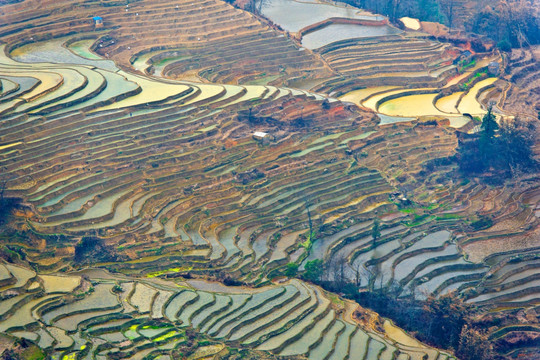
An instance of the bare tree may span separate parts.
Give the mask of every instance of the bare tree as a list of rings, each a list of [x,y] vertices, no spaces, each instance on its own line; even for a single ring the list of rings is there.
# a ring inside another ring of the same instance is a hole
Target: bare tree
[[[375,265],[370,265],[363,268],[367,271],[367,274],[368,286],[370,290],[374,289],[375,282],[376,280],[379,276],[381,272],[381,270],[379,266]]]
[[[355,283],[356,287],[360,287],[362,283],[362,278],[366,277],[367,279],[367,269],[364,268],[360,262],[356,262],[352,264],[352,265],[355,277]]]
[[[339,289],[345,286],[347,282],[346,273],[347,259],[343,255],[339,255],[341,256],[332,257],[330,261],[327,266],[326,279],[328,281],[333,282],[333,286],[337,289]]]
[[[396,21],[399,14],[400,14],[399,10],[402,0],[392,0],[391,3],[389,11],[390,10],[389,14],[391,21]]]
[[[249,11],[257,14],[261,14],[262,12],[263,7],[269,5],[271,0],[249,0],[245,7],[245,9]]]
[[[372,230],[372,234],[373,246],[375,247],[377,239],[379,239],[381,235],[380,228],[380,220],[377,218],[376,218],[373,223]]]
[[[441,3],[441,7],[445,14],[448,20],[448,27],[452,28],[453,26],[454,17],[455,13],[455,6],[456,0],[442,0]]]
[[[4,194],[7,182],[7,180],[1,180],[0,183],[0,204],[1,204],[4,198]]]

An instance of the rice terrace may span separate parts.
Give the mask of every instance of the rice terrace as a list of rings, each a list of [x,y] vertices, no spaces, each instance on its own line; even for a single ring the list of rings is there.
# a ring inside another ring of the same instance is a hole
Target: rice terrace
[[[0,360],[292,359],[337,360],[540,360],[540,8],[537,0],[163,0],[0,0]]]

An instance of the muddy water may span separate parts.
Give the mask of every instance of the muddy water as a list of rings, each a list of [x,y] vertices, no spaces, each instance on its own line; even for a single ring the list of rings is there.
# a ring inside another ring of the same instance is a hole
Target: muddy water
[[[457,92],[447,96],[443,97],[436,101],[436,107],[441,111],[446,113],[457,114],[458,112],[457,108],[456,107],[458,101],[463,93],[464,92]]]
[[[376,108],[378,101],[384,98],[389,95],[398,94],[403,91],[407,91],[403,89],[397,89],[395,90],[387,91],[371,96],[370,96],[363,101],[363,105],[368,108],[373,109],[371,110],[377,111],[377,108]]]
[[[376,16],[368,13],[364,13],[359,9],[348,6],[338,6],[331,4],[326,4],[311,2],[288,0],[272,0],[262,8],[262,14],[284,29],[291,32],[296,32],[312,24],[334,17],[339,17],[352,19],[373,20],[382,20],[383,16]]]
[[[414,117],[410,117],[390,116],[382,114],[377,114],[377,115],[381,121],[380,121],[379,125],[384,125],[396,123],[412,121],[417,119]]]
[[[458,110],[462,113],[468,113],[472,115],[481,115],[486,113],[486,111],[478,102],[476,98],[477,95],[482,88],[492,84],[498,79],[496,78],[489,78],[479,82],[472,87],[469,91],[462,99],[458,106]]]
[[[110,60],[106,60],[91,52],[89,48],[95,40],[85,40],[76,42],[72,44],[67,48],[63,44],[70,39],[65,37],[48,41],[32,43],[13,50],[10,55],[14,60],[26,63],[34,63],[41,64],[46,62],[58,64],[71,64],[95,66],[99,68],[116,72],[117,68],[114,62]]]
[[[340,100],[352,102],[360,106],[362,105],[363,101],[374,94],[381,92],[385,92],[399,88],[395,86],[379,86],[377,87],[370,87],[362,89],[352,91],[340,97]]]
[[[430,94],[422,94],[406,96],[388,101],[380,105],[378,111],[383,114],[393,116],[403,116],[407,117],[437,115],[446,115],[433,106],[434,97],[438,94],[434,93]]]
[[[465,116],[456,116],[452,117],[449,117],[450,122],[449,126],[455,128],[460,128],[464,126],[470,122],[471,121],[470,118],[469,118]]]
[[[134,69],[143,73],[144,73],[145,69],[149,67],[150,65],[148,62],[149,59],[156,54],[160,52],[156,51],[153,51],[155,52],[149,52],[139,56],[136,59],[133,63],[132,66]]]
[[[103,60],[100,56],[92,52],[90,49],[96,40],[94,39],[85,39],[87,40],[82,40],[71,43],[68,47],[72,52],[81,57],[92,60]]]
[[[158,101],[162,101],[168,98],[179,94],[188,89],[188,86],[177,83],[168,83],[152,80],[122,71],[117,72],[130,81],[137,83],[142,88],[142,92],[136,95],[104,107],[99,110],[103,110],[116,109],[124,107],[133,106],[146,103],[150,103]]]
[[[334,42],[348,39],[385,36],[400,33],[401,31],[395,28],[388,26],[369,26],[350,24],[333,24],[311,33],[305,35],[302,40],[302,45],[309,49],[316,49]]]

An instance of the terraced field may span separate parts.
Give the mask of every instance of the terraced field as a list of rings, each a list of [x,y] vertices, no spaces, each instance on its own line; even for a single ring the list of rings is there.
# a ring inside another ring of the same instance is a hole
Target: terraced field
[[[501,105],[508,111],[522,117],[533,117],[538,115],[538,108],[540,92],[539,87],[540,70],[539,66],[540,48],[537,46],[526,49],[514,50],[510,56],[505,78],[509,81],[506,87],[501,89],[503,95],[501,99]]]
[[[255,351],[271,351],[282,356],[307,355],[312,359],[337,358],[351,358],[356,348],[379,349],[366,355],[365,359],[378,359],[378,351],[384,351],[395,356],[407,356],[412,353],[409,347],[383,335],[363,330],[333,303],[321,289],[296,280],[255,290],[218,286],[222,291],[205,291],[183,284],[182,290],[173,282],[133,281],[103,273],[101,277],[87,273],[68,276],[56,275],[38,276],[35,272],[9,265],[0,268],[16,280],[15,284],[4,287],[3,291],[16,291],[20,294],[0,302],[3,313],[0,328],[2,332],[33,341],[48,352],[52,358],[104,359],[118,356],[132,358],[157,357],[174,358],[175,351],[190,343],[190,331],[195,329],[208,339],[195,344],[196,353],[204,351],[225,356],[237,346],[251,348]],[[435,360],[439,355],[448,358],[447,354],[421,347],[415,351]],[[340,344],[333,350],[333,343]]]
[[[493,58],[488,56],[477,61],[473,67],[462,69],[455,65],[456,49],[441,43],[436,43],[419,38],[402,36],[387,37],[383,43],[377,38],[349,40],[328,45],[317,50],[342,76],[327,81],[314,87],[316,91],[337,95],[342,99],[373,110],[384,115],[392,117],[398,121],[405,121],[409,118],[432,116],[450,119],[452,126],[460,127],[464,125],[463,116],[480,116],[485,113],[486,105],[496,94],[485,95],[497,79],[488,77],[486,67]]]
[[[194,2],[190,0],[166,1],[138,1],[127,4],[113,1],[105,1],[89,4],[83,10],[67,0],[56,2],[44,1],[45,5],[36,11],[36,1],[27,1],[4,6],[0,15],[0,35],[6,43],[30,42],[75,33],[79,34],[80,39],[100,37],[94,31],[92,16],[100,16],[104,19],[103,30],[108,34],[94,45],[99,54],[106,58],[113,58],[122,69],[130,68],[133,63],[138,71],[163,73],[173,78],[199,81],[205,79],[222,83],[246,83],[255,82],[265,85],[270,82],[283,83],[286,79],[301,76],[316,77],[330,73],[322,62],[308,52],[299,51],[299,46],[286,37],[271,29],[267,23],[222,1],[214,0]],[[26,26],[25,19],[31,23],[31,29]]]
[[[474,59],[463,63],[458,57],[461,50],[450,45],[430,40],[415,33],[405,33],[388,25],[386,19],[351,7],[338,5],[334,7],[327,4],[304,2],[292,0],[282,0],[263,6],[263,13],[285,29],[299,33],[303,44],[321,57],[335,73],[321,79],[291,79],[291,85],[324,93],[372,110],[381,114],[382,123],[394,123],[420,117],[433,116],[450,119],[452,125],[459,128],[465,125],[470,117],[483,115],[489,101],[498,100],[501,91],[494,91],[493,83],[498,79],[488,77],[487,66],[492,61],[502,62],[500,57],[490,54],[480,54]],[[292,16],[278,10],[284,6],[289,6],[301,15]],[[504,86],[504,82],[497,82],[497,88]]]
[[[424,298],[452,293],[481,308],[496,307],[495,316],[536,307],[539,301],[538,256],[540,188],[536,177],[525,179],[520,187],[491,187],[475,182],[455,182],[455,164],[447,161],[457,147],[456,127],[465,133],[475,127],[470,118],[484,114],[488,102],[500,99],[501,112],[513,95],[506,82],[488,74],[485,66],[498,55],[476,54],[473,65],[462,67],[455,47],[407,32],[327,41],[313,51],[272,23],[220,1],[139,1],[127,4],[106,1],[85,4],[82,10],[63,1],[30,1],[0,6],[0,167],[6,196],[21,199],[8,233],[1,238],[12,257],[0,266],[0,332],[32,341],[56,359],[176,358],[185,350],[194,358],[234,355],[244,350],[255,356],[324,359],[451,359],[455,356],[422,344],[384,319],[379,327],[359,323],[353,315],[357,306],[304,281],[283,278],[287,264],[295,263],[302,272],[309,261],[324,260],[323,281],[349,281],[365,291],[395,285],[402,297]],[[532,320],[491,328],[489,335],[503,344],[517,334],[538,334],[538,322]],[[336,15],[358,20],[385,21],[382,17],[336,7]],[[528,69],[530,58],[514,55],[512,69]],[[301,23],[294,33],[314,23],[314,18],[296,18]],[[90,17],[102,15],[105,26],[95,29]],[[490,226],[475,228],[481,218],[490,218]],[[516,357],[528,349],[526,343],[513,349]],[[245,284],[232,287],[206,279]],[[372,236],[375,222],[381,236]]]

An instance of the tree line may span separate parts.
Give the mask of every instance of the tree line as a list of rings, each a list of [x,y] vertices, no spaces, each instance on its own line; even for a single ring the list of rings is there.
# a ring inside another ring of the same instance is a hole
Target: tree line
[[[455,158],[464,177],[477,176],[492,182],[500,182],[512,177],[516,178],[523,174],[536,172],[539,168],[533,149],[538,133],[536,125],[531,121],[524,121],[518,118],[512,119],[503,119],[498,124],[490,107],[487,113],[483,118],[479,131],[473,134],[460,134],[458,150]]]
[[[467,30],[479,34],[485,35],[496,41],[499,48],[506,51],[512,47],[516,48],[526,47],[531,45],[540,44],[540,23],[538,2],[535,0],[529,1],[525,0],[504,1],[501,0],[488,3],[477,11],[467,26]]]
[[[459,26],[455,20],[460,16],[466,19],[464,26],[467,31],[489,37],[503,50],[507,51],[514,48],[540,44],[540,9],[536,0],[473,0],[474,6],[470,9],[463,7],[463,0],[341,0],[342,2],[386,16],[393,22],[402,17],[418,18],[422,21],[437,22],[452,28]],[[223,0],[229,3],[238,5],[239,3],[245,10],[255,13],[260,14],[263,7],[273,0]],[[464,11],[471,12],[463,14]]]
[[[512,47],[522,47],[530,45],[540,44],[540,26],[539,9],[537,0],[476,0],[471,14],[460,14],[465,8],[461,6],[462,1],[458,0],[343,0],[343,2],[380,14],[387,16],[393,21],[405,16],[417,18],[423,21],[438,22],[453,28],[457,27],[455,19],[460,15],[464,15],[467,19],[465,23],[465,30],[489,37],[497,43],[504,50],[508,50]]]
[[[356,275],[352,281],[345,276],[346,259],[336,259],[326,263],[319,259],[306,262],[303,273],[298,271],[298,265],[290,262],[285,269],[285,275],[289,277],[298,277],[321,286],[327,290],[338,293],[344,297],[355,301],[362,306],[371,309],[384,317],[392,319],[397,325],[406,330],[421,341],[436,347],[453,351],[461,360],[486,360],[505,359],[494,351],[494,347],[485,332],[477,328],[474,318],[481,310],[472,305],[467,304],[454,293],[449,294],[439,297],[427,296],[424,301],[413,296],[405,297],[400,297],[401,289],[398,284],[376,285],[375,280],[381,276],[376,266],[366,270],[361,266],[352,270]],[[370,276],[369,284],[367,290],[359,290],[360,277]],[[375,242],[378,230],[375,226],[372,230]],[[362,313],[358,313],[356,317],[361,317]]]

